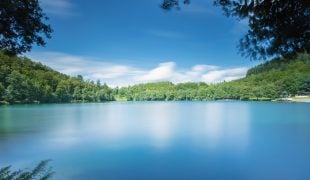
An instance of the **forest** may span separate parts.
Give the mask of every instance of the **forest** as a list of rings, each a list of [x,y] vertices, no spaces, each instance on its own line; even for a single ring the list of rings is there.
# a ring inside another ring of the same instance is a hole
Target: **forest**
[[[281,58],[273,59],[255,67],[249,69],[245,78],[240,79],[229,82],[224,82],[216,84],[208,84],[201,82],[196,83],[194,82],[175,84],[168,82],[164,82],[141,84],[128,87],[124,87],[117,90],[116,99],[122,99],[136,101],[163,100],[167,101],[192,100],[202,101],[207,100],[236,99],[234,100],[272,100],[284,97],[291,97],[297,95],[309,95],[310,89],[310,56],[307,54],[300,54],[297,58],[285,59]]]
[[[284,97],[291,97],[297,95],[309,95],[310,91],[310,54],[300,54],[294,58],[277,58],[252,68],[248,70],[246,77],[237,80],[215,84],[207,84],[203,82],[190,82],[175,84],[168,82],[156,82],[136,85],[118,88],[112,88],[105,84],[101,84],[99,80],[95,82],[90,80],[86,80],[80,75],[73,77],[60,73],[40,63],[34,62],[26,57],[10,56],[0,53],[0,104],[37,103],[67,103],[90,102],[123,101],[201,101],[226,99],[243,100],[273,100]]]
[[[0,100],[2,104],[29,103],[56,103],[79,102],[97,102],[110,101],[114,99],[112,93],[114,91],[105,84],[101,85],[99,81],[95,83],[94,81],[84,80],[82,76],[72,77],[60,73],[50,68],[39,63],[34,62],[27,58],[14,56],[8,56],[1,52],[0,57]]]

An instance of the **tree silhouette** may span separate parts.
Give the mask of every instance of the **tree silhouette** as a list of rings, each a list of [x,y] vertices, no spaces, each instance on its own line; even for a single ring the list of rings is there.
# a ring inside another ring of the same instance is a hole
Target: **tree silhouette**
[[[12,55],[20,54],[25,52],[30,51],[34,43],[40,46],[45,46],[44,36],[50,39],[52,30],[50,26],[44,22],[49,19],[46,16],[43,12],[39,4],[38,0],[1,0],[0,3],[0,50],[2,49],[5,53]]]
[[[231,16],[235,17],[239,20],[245,19],[248,20],[249,29],[246,35],[240,40],[239,46],[240,54],[254,60],[261,59],[265,59],[268,57],[280,56],[285,57],[295,55],[299,53],[309,52],[310,48],[310,0],[214,0],[214,4],[222,8],[226,16]],[[180,9],[180,0],[163,0],[161,7],[166,10],[170,10],[174,8]],[[189,0],[183,0],[183,4],[189,4]]]

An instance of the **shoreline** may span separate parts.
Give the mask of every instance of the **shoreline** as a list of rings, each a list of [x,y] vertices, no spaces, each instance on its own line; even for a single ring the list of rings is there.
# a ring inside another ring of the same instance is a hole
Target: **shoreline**
[[[204,102],[209,102],[214,101],[212,102],[221,101],[239,101],[258,102],[283,102],[302,103],[310,103],[310,96],[294,96],[296,97],[282,98],[273,99],[269,98],[259,98],[239,99],[226,99],[206,100],[188,100],[172,101],[162,100],[138,101],[132,100],[130,101],[122,99],[122,100],[107,101],[99,102],[69,102],[61,103],[57,102],[53,103],[42,103],[35,101],[37,102],[29,102],[21,103],[23,102],[17,103],[9,103],[5,101],[0,101],[0,106],[20,105],[31,105],[50,104],[81,104],[96,103],[100,103],[119,102],[188,102],[186,101],[193,102],[197,101]]]
[[[303,102],[310,103],[310,96],[294,96],[296,97],[282,98],[281,97],[280,101],[295,102]]]

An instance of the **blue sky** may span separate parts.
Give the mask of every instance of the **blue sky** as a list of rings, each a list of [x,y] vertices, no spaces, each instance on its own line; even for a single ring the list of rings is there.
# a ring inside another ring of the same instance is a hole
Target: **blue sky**
[[[47,47],[35,47],[28,56],[66,74],[73,75],[81,74],[88,79],[94,80],[98,79],[113,86],[121,86],[138,83],[169,80],[176,83],[190,81],[203,81],[209,83],[214,83],[239,78],[245,75],[247,69],[257,63],[244,58],[239,55],[236,47],[240,38],[248,30],[246,21],[239,22],[232,18],[225,17],[219,7],[212,6],[212,0],[193,0],[189,6],[183,6],[180,11],[174,10],[167,13],[158,7],[162,0],[133,0],[129,1],[119,0],[92,0],[88,1],[78,0],[40,0],[43,9],[50,18],[49,22],[54,30],[51,40],[47,40]]]

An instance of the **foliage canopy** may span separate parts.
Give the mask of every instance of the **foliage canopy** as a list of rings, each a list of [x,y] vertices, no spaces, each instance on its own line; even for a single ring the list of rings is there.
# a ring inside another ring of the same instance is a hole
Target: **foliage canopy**
[[[49,103],[80,102],[100,102],[113,100],[112,89],[105,84],[95,83],[92,81],[85,81],[82,76],[70,77],[53,70],[50,68],[39,63],[34,62],[29,59],[5,55],[7,54],[0,53],[0,102],[3,101],[10,103]]]
[[[43,160],[45,161],[41,161],[33,170],[23,170],[13,171],[11,170],[11,166],[3,167],[5,168],[0,168],[0,179],[3,180],[35,180],[33,179],[42,180],[46,180],[50,179],[53,175],[54,173],[51,168],[49,168],[47,167],[48,163],[50,160]]]
[[[0,3],[0,49],[4,50],[8,54],[13,55],[20,54],[25,52],[30,51],[34,43],[40,46],[44,46],[46,42],[45,43],[44,36],[50,39],[52,30],[50,25],[46,24],[45,22],[48,18],[43,12],[39,4],[39,0],[1,0]]]

